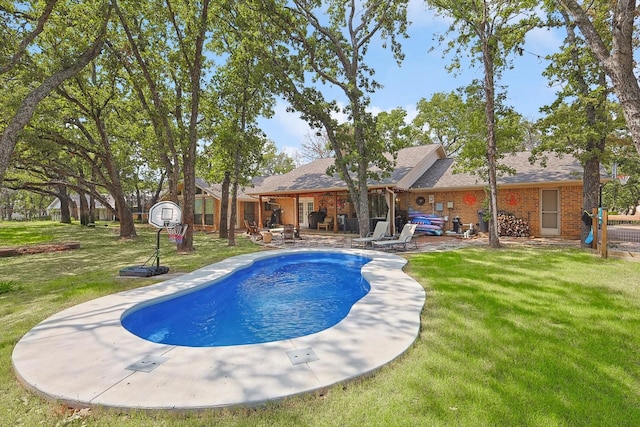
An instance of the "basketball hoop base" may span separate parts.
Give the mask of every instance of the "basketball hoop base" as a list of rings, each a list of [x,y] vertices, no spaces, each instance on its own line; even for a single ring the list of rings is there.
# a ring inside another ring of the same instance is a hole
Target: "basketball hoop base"
[[[119,271],[119,275],[125,277],[150,277],[158,275],[165,274],[169,272],[169,267],[163,266],[132,266],[130,267],[125,267]]]

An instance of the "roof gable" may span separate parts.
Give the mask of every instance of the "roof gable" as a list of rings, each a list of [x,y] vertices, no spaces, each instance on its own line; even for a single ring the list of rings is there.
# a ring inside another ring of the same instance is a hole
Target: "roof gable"
[[[200,178],[196,177],[195,182],[196,187],[201,189],[205,193],[219,200],[222,198],[222,185],[217,183],[211,184]],[[242,201],[256,201],[253,197],[247,195],[243,187],[238,187],[237,200]]]
[[[331,176],[326,173],[327,169],[334,164],[335,158],[323,158],[303,165],[285,174],[258,178],[254,180],[254,189],[246,188],[247,194],[289,194],[303,192],[317,192],[343,190],[347,188],[346,182],[336,174]],[[376,181],[371,181],[367,184],[371,187],[396,186],[402,185],[406,189],[427,170],[437,159],[445,156],[444,150],[440,144],[429,144],[399,150],[394,169],[390,175]]]

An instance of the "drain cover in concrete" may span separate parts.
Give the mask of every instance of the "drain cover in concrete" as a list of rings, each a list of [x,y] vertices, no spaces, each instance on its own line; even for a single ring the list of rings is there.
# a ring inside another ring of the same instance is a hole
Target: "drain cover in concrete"
[[[126,369],[128,370],[144,372],[150,372],[168,360],[167,357],[148,355],[142,359],[130,365]]]
[[[311,348],[305,348],[303,349],[294,350],[286,352],[290,360],[293,365],[301,364],[319,360],[317,356]]]

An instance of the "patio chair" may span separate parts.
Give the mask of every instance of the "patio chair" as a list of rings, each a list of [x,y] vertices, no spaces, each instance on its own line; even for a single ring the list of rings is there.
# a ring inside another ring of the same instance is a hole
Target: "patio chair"
[[[416,249],[418,249],[417,242],[413,239],[417,224],[405,224],[399,237],[397,238],[385,240],[373,241],[372,244],[374,249],[378,248],[382,249],[389,248],[393,248],[396,246],[402,245],[406,251],[407,245],[413,242],[415,245]]]
[[[283,226],[283,230],[282,234],[283,242],[287,243],[288,242],[293,243],[295,235],[294,226],[293,224],[284,224]]]
[[[323,229],[327,231],[329,231],[333,226],[333,217],[329,216],[326,216],[323,221],[318,223],[317,228],[319,230]]]
[[[249,235],[254,236],[259,240],[263,237],[259,230],[257,226],[252,220],[251,224],[248,220],[244,220],[244,224],[246,229],[246,231]]]
[[[354,243],[358,246],[366,247],[370,244],[372,247],[372,242],[376,241],[381,240],[389,233],[389,221],[378,221],[373,232],[368,233],[366,237],[359,238],[355,238],[351,240],[351,247],[354,247]]]

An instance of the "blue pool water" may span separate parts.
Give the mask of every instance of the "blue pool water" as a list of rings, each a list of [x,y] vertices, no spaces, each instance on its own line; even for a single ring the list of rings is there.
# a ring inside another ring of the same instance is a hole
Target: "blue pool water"
[[[251,266],[237,271],[219,281],[185,294],[127,311],[121,320],[124,327],[137,336],[158,343],[196,347],[210,347],[262,343],[304,336],[326,329],[336,324],[345,317],[356,302],[369,292],[370,287],[361,274],[361,267],[371,259],[354,255],[316,252],[312,253],[286,254],[257,260]]]

